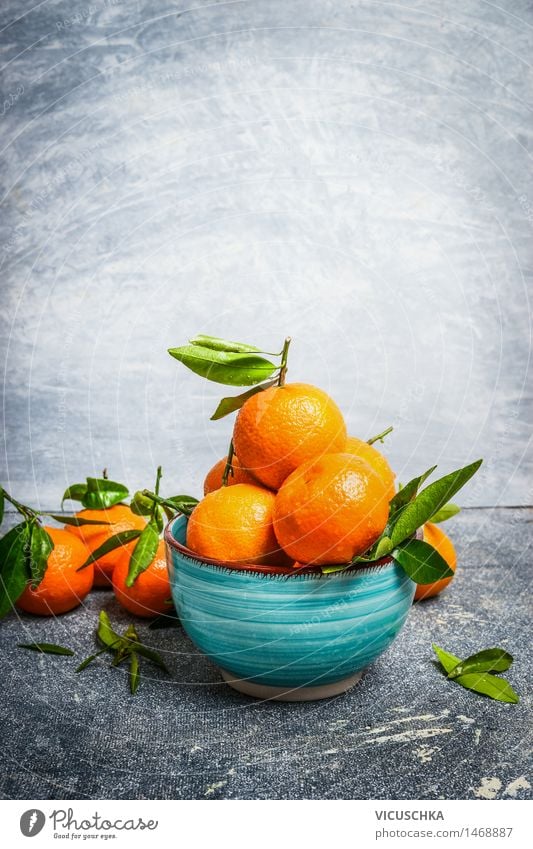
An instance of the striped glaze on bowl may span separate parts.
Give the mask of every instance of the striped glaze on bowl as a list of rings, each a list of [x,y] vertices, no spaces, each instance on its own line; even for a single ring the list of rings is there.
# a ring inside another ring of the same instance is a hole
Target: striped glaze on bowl
[[[236,689],[258,697],[300,701],[331,696],[345,691],[357,681],[365,668],[387,649],[404,624],[413,600],[415,585],[389,556],[373,566],[325,575],[318,569],[297,570],[284,567],[234,564],[198,556],[185,547],[187,520],[182,515],[167,524],[165,535],[172,597],[184,629],[192,641],[221,671],[223,678]]]

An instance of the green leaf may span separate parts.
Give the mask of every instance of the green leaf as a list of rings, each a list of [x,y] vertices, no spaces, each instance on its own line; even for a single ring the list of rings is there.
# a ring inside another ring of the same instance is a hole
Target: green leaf
[[[70,486],[66,489],[62,497],[61,502],[61,508],[65,500],[73,500],[81,502],[87,490],[87,483],[78,483]]]
[[[466,688],[473,691],[490,697],[495,700],[510,703],[519,703],[519,696],[505,679],[500,678],[489,673],[468,673],[452,679]]]
[[[28,578],[27,565],[30,538],[29,527],[29,522],[23,522],[10,530],[0,541],[0,618],[6,615],[12,608],[26,587]]]
[[[49,556],[54,548],[54,542],[46,530],[38,523],[34,523],[31,529],[30,546],[28,564],[31,576],[31,586],[33,590],[39,585],[43,578],[46,571]]]
[[[429,584],[446,577],[450,577],[454,574],[444,559],[434,547],[421,540],[411,539],[393,550],[392,555],[411,579],[418,584]]]
[[[130,668],[129,673],[130,689],[132,694],[135,694],[139,685],[140,679],[139,667],[139,663],[137,654],[133,651],[130,655]]]
[[[164,505],[171,507],[174,511],[182,513],[183,515],[190,516],[192,512],[198,503],[198,499],[191,496],[183,495],[177,495],[164,499]]]
[[[0,487],[0,526],[1,524],[4,516],[5,502],[4,491],[2,487]]]
[[[99,616],[99,622],[97,632],[97,638],[108,648],[116,647],[117,644],[123,641],[123,639],[112,627],[108,615],[105,610],[101,610]]]
[[[444,522],[451,518],[459,513],[461,508],[457,505],[452,503],[453,502],[448,502],[439,510],[432,516],[427,520],[432,523],[436,524]]]
[[[407,539],[433,515],[445,505],[470,479],[480,467],[483,460],[479,460],[461,469],[457,470],[430,484],[402,509],[394,520],[392,529],[390,534],[393,545],[396,546]],[[399,494],[404,493],[404,488]]]
[[[126,587],[132,587],[138,576],[149,567],[155,557],[159,543],[159,533],[157,527],[150,521],[142,531],[130,558],[128,573],[126,580]]]
[[[167,667],[160,654],[156,651],[138,642],[133,643],[133,647],[137,653],[149,660],[162,669],[167,672],[169,671]]]
[[[460,658],[446,651],[439,647],[435,644],[432,644],[432,647],[446,673],[448,674],[455,668],[457,664],[461,662]]]
[[[219,351],[241,353],[261,353],[261,349],[244,343],[228,341],[220,338],[206,335],[198,335],[189,341],[192,346],[197,346]]]
[[[116,549],[119,548],[140,537],[143,532],[141,529],[132,529],[119,532],[108,538],[105,542],[92,552],[85,562],[75,571],[80,571],[98,560],[103,556]]]
[[[378,543],[373,556],[377,560],[390,554],[393,548],[392,543],[389,537],[385,536],[381,537]]]
[[[110,649],[107,646],[105,648],[93,654],[88,657],[76,668],[75,672],[78,673],[82,671],[89,665],[98,657],[102,655],[102,654]]]
[[[471,673],[490,672],[502,672],[507,670],[513,662],[513,657],[507,652],[500,648],[496,647],[480,651],[459,662],[451,671],[448,675],[449,679],[454,679],[463,674]]]
[[[134,495],[130,503],[130,509],[134,514],[142,516],[147,516],[151,515],[154,505],[154,500],[145,495],[141,491],[137,491]]]
[[[106,509],[124,500],[129,494],[128,489],[123,484],[105,479],[92,478],[88,477],[86,491],[81,500],[82,505],[88,509]]]
[[[267,379],[279,368],[269,361],[255,354],[245,353],[232,353],[191,345],[177,348],[169,349],[169,353],[195,373],[212,381],[226,385],[241,386],[251,386]]]
[[[400,486],[398,493],[391,499],[389,506],[389,519],[401,509],[407,505],[416,495],[420,486],[433,472],[438,467],[435,465],[419,476],[414,478],[404,486]]]
[[[247,400],[257,393],[273,386],[277,383],[276,379],[257,386],[255,386],[243,393],[237,396],[233,396],[222,398],[211,418],[211,420],[218,420],[241,408]]]
[[[41,653],[58,655],[69,656],[73,656],[75,652],[68,648],[54,644],[46,643],[31,643],[29,644],[18,644],[18,647],[41,652]]]
[[[105,526],[113,523],[95,519],[86,519],[82,517],[72,516],[66,516],[59,514],[46,514],[48,515],[57,522],[66,524],[66,525],[79,527],[87,525],[100,525]]]

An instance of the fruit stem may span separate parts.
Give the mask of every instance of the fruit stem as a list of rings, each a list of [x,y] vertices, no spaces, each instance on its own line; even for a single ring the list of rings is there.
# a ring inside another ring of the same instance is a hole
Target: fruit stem
[[[103,469],[102,473],[102,477],[104,480],[108,480],[108,472],[107,467]]]
[[[162,467],[158,465],[156,475],[155,489],[154,490],[156,495],[159,495],[160,483],[162,476]]]
[[[370,439],[367,440],[367,444],[371,445],[378,441],[384,443],[384,437],[391,433],[393,430],[393,426],[389,426],[389,427],[380,433]]]
[[[35,511],[31,508],[27,507],[19,502],[14,498],[2,487],[1,488],[5,498],[15,507],[17,511],[27,519],[36,519],[39,514],[39,511]]]
[[[281,364],[279,376],[278,381],[278,386],[284,386],[287,370],[287,364],[289,347],[291,342],[291,337],[286,337],[283,347],[281,357]]]
[[[233,440],[231,440],[229,446],[227,458],[225,468],[222,477],[222,485],[227,487],[228,483],[228,478],[230,474],[234,477],[234,472],[232,464],[232,461],[235,453],[234,450]]]

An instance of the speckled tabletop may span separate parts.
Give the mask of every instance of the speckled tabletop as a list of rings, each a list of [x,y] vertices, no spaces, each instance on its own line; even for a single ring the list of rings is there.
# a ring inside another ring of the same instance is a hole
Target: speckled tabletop
[[[133,490],[152,484],[157,464],[164,465],[164,492],[199,492],[206,470],[227,451],[232,420],[208,421],[221,390],[180,367],[165,351],[200,332],[244,340],[274,351],[288,333],[292,335],[288,379],[309,381],[329,392],[342,408],[350,433],[367,438],[394,424],[385,450],[402,482],[438,462],[442,474],[483,456],[485,464],[460,498],[466,510],[449,525],[459,551],[459,574],[447,594],[414,608],[399,638],[352,692],[335,700],[301,706],[254,702],[229,690],[179,629],[141,633],[166,655],[172,675],[151,674],[131,699],[123,670],[100,664],[74,676],[75,663],[92,649],[97,612],[104,605],[117,623],[126,619],[108,594],[94,591],[83,607],[54,621],[11,615],[0,624],[2,761],[0,792],[4,797],[297,798],[523,798],[532,794],[527,768],[529,613],[533,425],[531,284],[533,203],[531,70],[533,12],[530,0],[398,0],[1,0],[0,21],[2,165],[0,169],[0,359],[2,374],[0,481],[15,497],[39,509],[55,509],[66,486],[104,468]],[[519,706],[496,704],[446,682],[432,663],[432,640],[459,654],[500,643],[517,658],[508,676],[523,698]],[[76,649],[77,658],[40,657],[15,647],[30,639],[64,642]]]
[[[81,659],[92,652],[97,612],[104,606],[115,624],[129,620],[106,591],[94,591],[81,608],[54,620],[12,614],[1,624],[3,766],[0,789],[3,798],[174,798],[178,799],[355,798],[432,799],[447,798],[532,798],[530,719],[530,595],[533,509],[472,510],[452,521],[460,565],[452,586],[441,597],[415,605],[400,636],[351,691],[338,698],[307,704],[259,702],[238,694],[223,684],[216,669],[197,652],[180,629],[153,631],[142,625],[139,630],[146,642],[164,654],[171,675],[148,670],[135,697],[130,696],[125,672],[104,660],[76,676],[74,669]],[[433,663],[432,641],[461,656],[491,645],[502,645],[516,657],[508,678],[522,697],[518,706],[496,703],[446,681]],[[75,649],[76,658],[42,656],[17,648],[18,641],[51,640]]]

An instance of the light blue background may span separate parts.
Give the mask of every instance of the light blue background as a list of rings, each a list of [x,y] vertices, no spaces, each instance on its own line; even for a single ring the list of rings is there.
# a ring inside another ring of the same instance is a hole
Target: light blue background
[[[526,465],[531,416],[529,283],[533,218],[531,54],[533,26],[530,4],[522,0],[400,3],[281,0],[183,3],[104,0],[34,4],[10,1],[2,3],[2,213],[0,243],[5,444],[2,480],[21,500],[55,508],[65,485],[108,466],[110,475],[134,487],[151,484],[156,464],[164,464],[164,490],[199,493],[205,470],[225,452],[232,421],[208,422],[223,390],[190,374],[164,352],[200,331],[277,348],[286,334],[293,335],[289,379],[310,381],[331,392],[343,409],[352,433],[366,437],[394,423],[387,451],[403,481],[438,461],[443,472],[483,455],[487,464],[462,498],[463,504],[532,504],[531,464]]]

